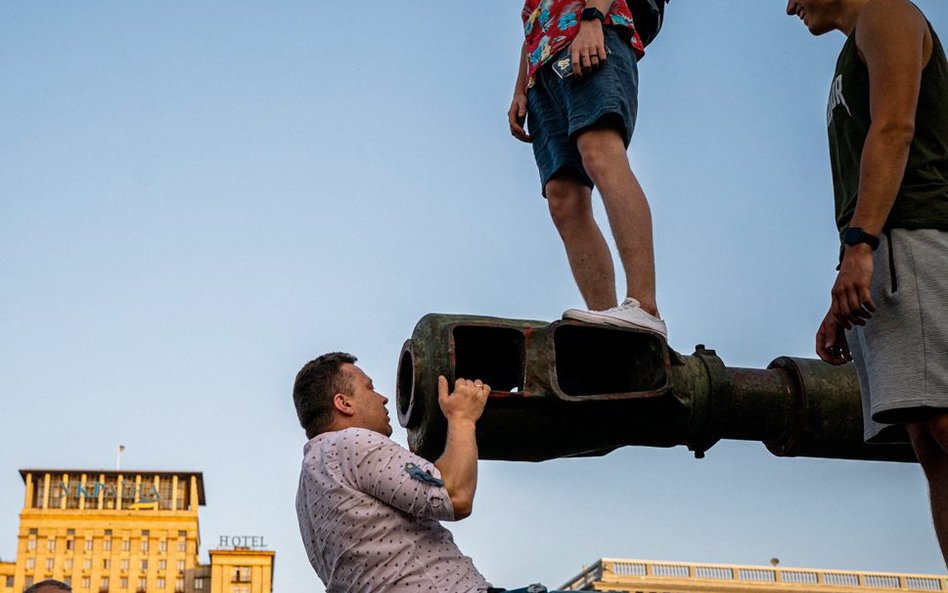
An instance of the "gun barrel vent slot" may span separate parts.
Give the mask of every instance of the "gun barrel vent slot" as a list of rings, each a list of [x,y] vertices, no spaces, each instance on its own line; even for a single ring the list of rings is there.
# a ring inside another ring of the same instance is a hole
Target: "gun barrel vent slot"
[[[556,376],[560,389],[567,395],[576,397],[615,394],[650,392],[662,389],[668,382],[661,339],[647,333],[593,326],[563,325],[554,330],[555,364]]]
[[[510,392],[523,390],[525,350],[523,333],[517,329],[475,326],[458,326],[453,329],[455,356],[455,378],[480,379],[491,386],[493,391],[505,391]]]

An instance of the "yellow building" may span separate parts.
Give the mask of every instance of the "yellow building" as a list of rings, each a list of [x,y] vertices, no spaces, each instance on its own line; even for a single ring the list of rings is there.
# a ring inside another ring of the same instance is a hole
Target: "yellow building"
[[[941,575],[927,575],[791,568],[772,566],[757,566],[687,563],[610,559],[603,558],[559,588],[566,590],[603,591],[619,591],[631,593],[892,593],[948,591],[948,577]]]
[[[25,486],[24,506],[20,513],[16,562],[0,562],[0,593],[19,593],[35,582],[50,578],[66,582],[78,593],[271,593],[275,552],[261,549],[262,538],[220,538],[230,548],[210,550],[210,565],[199,563],[200,540],[198,510],[205,502],[203,478],[200,472],[163,472],[84,470],[20,469]]]

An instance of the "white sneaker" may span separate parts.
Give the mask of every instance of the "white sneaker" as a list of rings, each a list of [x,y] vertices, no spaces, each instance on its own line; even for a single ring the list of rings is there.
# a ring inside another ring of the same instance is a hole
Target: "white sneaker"
[[[589,311],[578,309],[569,309],[563,313],[563,318],[576,320],[594,324],[631,328],[645,330],[659,335],[667,340],[667,328],[664,321],[644,311],[636,299],[629,297],[621,305],[602,311]]]

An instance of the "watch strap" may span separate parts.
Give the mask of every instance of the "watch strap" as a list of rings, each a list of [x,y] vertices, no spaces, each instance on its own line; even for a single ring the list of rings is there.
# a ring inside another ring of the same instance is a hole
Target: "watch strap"
[[[870,246],[872,250],[876,250],[880,244],[880,240],[878,236],[867,233],[865,230],[859,227],[847,227],[843,233],[843,243],[850,246],[864,243]]]
[[[592,7],[587,7],[582,10],[580,19],[583,21],[598,20],[603,23],[604,23],[606,17],[598,8]]]

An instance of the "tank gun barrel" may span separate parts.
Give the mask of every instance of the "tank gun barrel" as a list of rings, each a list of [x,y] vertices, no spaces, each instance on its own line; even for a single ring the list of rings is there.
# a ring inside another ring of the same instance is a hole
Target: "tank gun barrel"
[[[430,460],[441,455],[447,427],[437,402],[437,377],[481,379],[493,387],[477,430],[479,453],[482,459],[538,461],[560,457],[602,455],[626,445],[668,447],[686,444],[699,458],[720,439],[761,441],[774,455],[893,461],[915,461],[909,444],[869,445],[863,442],[862,409],[857,378],[851,365],[836,367],[815,359],[777,357],[766,369],[727,368],[715,352],[699,344],[692,355],[682,355],[669,348],[662,338],[647,332],[567,321],[546,322],[473,316],[429,314],[421,319],[400,352],[395,403],[400,424],[407,429],[410,448]]]

